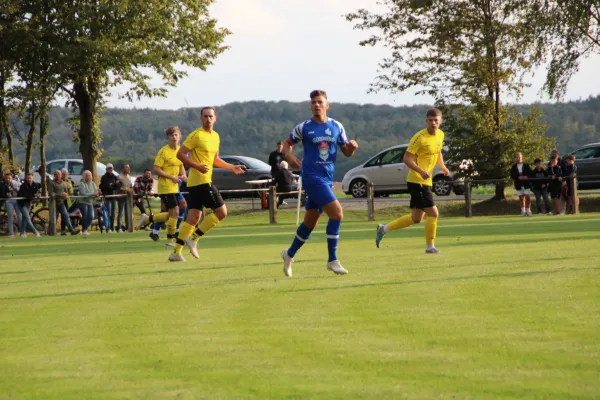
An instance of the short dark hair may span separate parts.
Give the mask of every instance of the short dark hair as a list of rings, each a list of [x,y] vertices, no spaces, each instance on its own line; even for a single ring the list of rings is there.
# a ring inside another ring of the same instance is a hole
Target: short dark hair
[[[165,130],[165,132],[167,136],[172,134],[176,132],[180,132],[181,134],[179,127],[177,126],[171,126]]]
[[[428,110],[426,114],[426,117],[433,117],[442,116],[442,111],[437,108],[432,108]]]
[[[33,172],[29,172],[24,175],[26,176],[33,176],[34,175]]]
[[[202,116],[204,111],[207,110],[213,110],[216,116],[217,113],[216,108],[212,106],[204,106],[206,107],[202,107],[200,111],[201,116]]]
[[[279,142],[278,140],[277,145],[282,145],[283,144],[280,140]]]
[[[313,90],[310,94],[310,98],[311,100],[316,97],[321,96],[323,96],[326,100],[327,98],[327,93],[323,90]]]
[[[146,169],[145,168],[144,173],[147,172],[151,172],[151,170],[150,169]]]
[[[540,158],[536,158],[534,161],[534,164],[540,163],[542,160]]]
[[[575,161],[576,159],[576,157],[572,154],[568,156],[568,160],[570,160]]]

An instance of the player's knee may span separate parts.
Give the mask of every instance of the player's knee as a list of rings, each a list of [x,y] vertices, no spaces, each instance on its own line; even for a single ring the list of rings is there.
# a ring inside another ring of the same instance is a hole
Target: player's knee
[[[227,209],[225,205],[214,210],[213,211],[216,217],[220,220],[222,220],[227,217]]]
[[[414,224],[418,224],[422,222],[423,218],[423,216],[417,217],[419,216],[413,216],[412,219]]]

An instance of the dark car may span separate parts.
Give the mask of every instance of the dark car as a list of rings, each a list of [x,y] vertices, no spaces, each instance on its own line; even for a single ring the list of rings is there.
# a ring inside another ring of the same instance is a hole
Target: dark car
[[[600,188],[600,143],[592,143],[584,146],[570,153],[576,157],[578,188],[583,189],[595,189]]]
[[[227,155],[219,157],[224,161],[234,165],[240,165],[245,169],[246,173],[241,175],[237,175],[232,172],[225,169],[215,167],[213,170],[213,182],[220,191],[248,189],[256,186],[246,183],[246,181],[262,180],[271,178],[271,167],[266,163],[255,158],[242,156],[233,156]],[[224,197],[251,197],[253,193],[228,193],[226,192],[221,194]],[[267,184],[263,186],[269,186]]]

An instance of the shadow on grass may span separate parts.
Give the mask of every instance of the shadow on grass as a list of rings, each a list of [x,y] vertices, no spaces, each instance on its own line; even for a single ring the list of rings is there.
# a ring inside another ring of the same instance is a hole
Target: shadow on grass
[[[415,280],[392,282],[359,284],[333,287],[312,288],[281,291],[281,293],[306,292],[351,289],[368,287],[389,286],[403,285],[425,283],[439,283],[455,281],[481,279],[500,278],[504,277],[508,278],[541,275],[546,275],[563,272],[577,272],[600,269],[600,267],[589,267],[585,268],[572,268],[537,271],[530,271],[499,274],[490,274],[467,276],[452,277],[437,279]]]

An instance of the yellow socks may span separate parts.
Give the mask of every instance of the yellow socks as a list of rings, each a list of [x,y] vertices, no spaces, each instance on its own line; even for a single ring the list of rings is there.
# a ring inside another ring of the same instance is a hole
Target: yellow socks
[[[177,236],[174,252],[176,254],[181,254],[182,250],[185,245],[185,239],[191,236],[194,230],[195,226],[191,225],[185,221],[183,221],[180,226],[178,237]]]
[[[166,221],[167,235],[167,240],[168,242],[172,242],[175,240],[176,236],[176,232],[177,218],[168,218],[167,223]]]
[[[425,228],[426,244],[429,245],[433,245],[436,237],[437,226],[437,222],[438,218],[436,217],[432,217],[428,216],[426,217]]]
[[[414,220],[413,222],[412,217],[410,214],[401,217],[395,220],[388,224],[388,227],[389,231],[397,230],[411,226],[414,224]]]
[[[169,217],[168,216],[168,212],[160,212],[162,213],[155,214],[151,216],[150,221],[151,223],[156,222],[156,223],[163,222],[167,221]]]
[[[206,215],[204,219],[192,237],[195,242],[198,242],[201,237],[214,227],[220,222],[213,212],[212,214]]]

